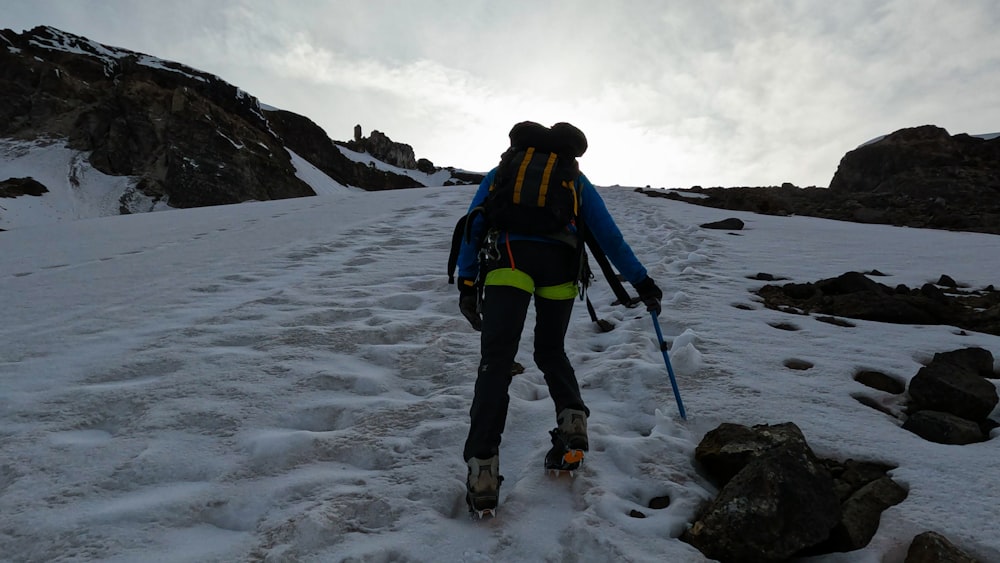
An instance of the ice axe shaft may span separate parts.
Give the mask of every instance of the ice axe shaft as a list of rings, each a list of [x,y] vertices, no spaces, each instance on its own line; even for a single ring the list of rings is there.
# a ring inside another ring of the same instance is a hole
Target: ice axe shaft
[[[655,330],[666,366],[673,392],[679,411],[681,418],[686,421],[686,414],[680,394],[671,362],[669,357],[667,345],[664,340],[658,318],[657,312],[654,310],[650,312]]]

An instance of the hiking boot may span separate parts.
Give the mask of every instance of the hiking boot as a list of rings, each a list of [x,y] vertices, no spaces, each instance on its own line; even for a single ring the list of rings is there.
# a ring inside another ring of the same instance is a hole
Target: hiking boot
[[[488,459],[472,458],[468,460],[467,493],[466,499],[470,510],[481,517],[486,513],[492,514],[497,507],[499,495],[499,488],[503,478],[499,474],[499,459],[497,454]]]
[[[566,408],[559,412],[557,416],[558,431],[566,445],[567,449],[576,450],[588,451],[589,445],[587,430],[587,415],[585,411],[576,409]]]
[[[552,446],[545,456],[544,464],[544,468],[551,473],[559,474],[563,472],[569,472],[570,475],[581,466],[584,456],[584,452],[580,449],[570,449],[560,430],[557,428],[549,432],[552,440]]]

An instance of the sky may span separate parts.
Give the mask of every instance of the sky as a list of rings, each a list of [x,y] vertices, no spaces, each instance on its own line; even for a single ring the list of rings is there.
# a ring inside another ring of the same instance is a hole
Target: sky
[[[503,482],[497,518],[479,523],[469,518],[463,502],[465,465],[461,457],[477,364],[478,337],[458,311],[457,291],[446,283],[445,267],[453,221],[466,210],[473,186],[369,192],[345,188],[307,166],[298,172],[321,195],[297,199],[75,220],[67,216],[0,232],[0,554],[12,561],[190,562],[225,561],[663,561],[699,563],[707,560],[677,538],[716,491],[692,462],[703,435],[724,422],[748,425],[794,422],[819,456],[894,465],[890,476],[909,491],[907,499],[883,513],[877,534],[864,550],[807,559],[803,563],[900,563],[914,535],[935,530],[981,561],[1000,561],[995,466],[1000,428],[984,443],[961,446],[932,444],[900,428],[900,420],[863,404],[878,404],[900,417],[905,398],[866,387],[853,379],[860,370],[877,370],[906,383],[937,353],[976,345],[991,351],[1000,372],[1000,337],[943,326],[911,326],[858,321],[848,328],[764,308],[753,292],[764,283],[750,278],[761,271],[803,284],[853,271],[881,270],[885,285],[920,286],[947,274],[969,289],[1000,285],[996,269],[982,268],[982,257],[995,254],[997,236],[751,214],[706,208],[614,188],[599,189],[627,240],[664,292],[663,330],[687,415],[681,420],[650,318],[644,311],[613,306],[613,292],[599,276],[589,292],[600,317],[616,325],[610,333],[596,331],[581,303],[575,307],[566,344],[588,406],[591,450],[573,479],[552,479],[541,468],[556,416],[541,374],[530,360],[534,333],[526,329],[517,359],[528,369],[512,383],[510,413],[499,456]],[[45,170],[66,170],[77,155],[56,145],[23,147],[20,160]],[[75,206],[94,210],[119,180],[86,168]],[[736,216],[747,224],[739,233],[701,229],[700,224]],[[68,192],[54,190],[38,198],[58,209]],[[4,209],[31,212],[24,197],[3,200]],[[667,508],[650,509],[650,499],[669,496]],[[804,371],[786,368],[789,360],[813,365]]]
[[[905,127],[934,124],[956,133],[982,134],[1000,131],[1000,110],[994,95],[1000,87],[1000,6],[993,0],[848,0],[834,4],[813,0],[722,0],[715,2],[562,0],[540,3],[529,0],[342,1],[190,0],[139,3],[129,0],[0,0],[0,26],[19,31],[46,24],[104,43],[174,60],[218,75],[271,105],[305,115],[321,125],[334,140],[351,140],[355,124],[382,131],[438,165],[485,171],[497,164],[512,124],[525,120],[574,123],[587,133],[591,148],[580,164],[595,184],[662,187],[774,185],[828,186],[844,153],[871,139]]]

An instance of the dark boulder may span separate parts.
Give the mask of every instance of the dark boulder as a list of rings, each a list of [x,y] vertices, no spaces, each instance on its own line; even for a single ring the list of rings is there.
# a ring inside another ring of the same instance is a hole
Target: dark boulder
[[[30,177],[28,178],[10,178],[6,180],[0,181],[0,198],[12,198],[25,195],[34,196],[40,196],[49,191],[45,186],[36,180]]]
[[[754,563],[785,561],[796,554],[828,539],[833,528],[840,521],[840,507],[830,474],[807,447],[773,448],[767,455],[753,458],[722,490],[706,511],[682,537],[709,557],[725,562]]]
[[[863,486],[842,502],[841,509],[841,518],[832,531],[829,543],[829,551],[846,552],[863,548],[871,541],[878,529],[881,513],[887,509],[905,500],[908,494],[906,490],[888,477],[882,476]]]
[[[945,537],[934,532],[924,532],[915,537],[908,550],[904,563],[984,563],[969,555],[954,545]]]
[[[929,410],[922,410],[911,414],[903,424],[903,428],[929,441],[942,444],[963,445],[986,441],[988,437],[981,427],[974,422],[949,413]]]
[[[705,435],[696,450],[695,459],[711,480],[723,485],[717,498],[701,512],[692,527],[680,537],[709,557],[725,562],[756,562],[783,561],[794,556],[849,551],[864,547],[876,533],[882,511],[904,500],[908,493],[888,477],[889,465],[849,460],[842,462],[817,458],[794,423],[748,427],[725,423]]]
[[[987,364],[992,368],[992,354],[985,350],[974,351],[966,350],[936,355],[933,361],[919,370],[911,380],[908,389],[914,410],[933,410],[946,412],[973,421],[981,421],[986,419],[998,403],[998,393],[993,383],[983,377],[980,369]],[[983,365],[977,365],[976,358],[981,361]]]
[[[775,447],[793,444],[797,447],[806,447],[806,440],[798,427],[792,423],[749,427],[730,423],[724,423],[707,433],[696,448],[695,459],[713,482],[720,486],[724,485],[753,459],[760,456]]]
[[[743,221],[737,218],[731,218],[715,222],[707,223],[700,225],[701,228],[721,230],[742,230],[745,226]]]

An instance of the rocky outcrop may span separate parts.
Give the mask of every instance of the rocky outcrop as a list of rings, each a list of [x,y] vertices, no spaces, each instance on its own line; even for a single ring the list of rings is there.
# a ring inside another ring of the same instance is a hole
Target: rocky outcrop
[[[364,152],[383,162],[405,169],[418,170],[418,165],[413,148],[409,144],[395,142],[382,132],[375,130],[367,137],[361,136],[361,125],[356,125],[355,130],[355,140],[344,144],[349,148],[358,152]]]
[[[945,202],[957,200],[977,201],[984,195],[995,201],[1000,197],[1000,140],[988,140],[963,134],[951,136],[945,129],[931,125],[900,130],[849,152],[842,159],[829,187],[830,191],[839,194],[878,193],[885,195],[902,194],[918,199],[941,198]]]
[[[6,102],[0,110],[0,136],[23,139],[53,137],[69,139],[69,147],[90,153],[90,165],[107,175],[137,177],[137,188],[154,199],[166,199],[173,207],[189,207],[314,195],[310,187],[298,179],[280,139],[271,132],[256,99],[215,76],[143,54],[103,45],[46,26],[19,35],[7,30],[0,31],[0,68],[0,95]]]
[[[343,154],[322,128],[306,117],[283,110],[265,110],[265,114],[273,130],[281,137],[288,148],[307,160],[334,180],[344,185],[353,186],[362,186],[368,190],[377,190],[419,187],[424,185],[410,177],[380,170],[359,162],[352,161]]]
[[[910,288],[904,285],[890,287],[876,282],[860,272],[849,272],[837,277],[808,283],[789,283],[781,285],[766,285],[757,291],[767,307],[801,315],[815,313],[897,324],[944,324],[1000,336],[1000,293],[991,286],[977,290],[968,290],[928,283],[918,288]]]
[[[828,189],[815,187],[800,188],[789,183],[767,187],[695,188],[671,191],[643,189],[636,190],[655,197],[664,197],[697,205],[775,215],[803,215],[855,222],[1000,234],[1000,137],[986,139],[963,134],[951,136],[945,129],[929,125],[900,130],[847,153],[842,159]]]
[[[347,159],[317,124],[290,112],[263,110],[257,99],[218,77],[178,63],[102,44],[49,27],[38,27],[22,34],[0,29],[0,138],[28,141],[43,139],[67,140],[69,147],[88,155],[89,163],[102,174],[133,177],[135,186],[122,196],[122,212],[132,209],[127,199],[137,190],[153,201],[176,207],[192,207],[315,195],[310,186],[298,178],[286,146],[343,184],[374,190],[422,186],[419,181]],[[404,168],[418,168],[410,146],[391,142],[387,137],[376,133],[362,141],[370,153]],[[422,170],[435,170],[429,161],[422,164]]]

